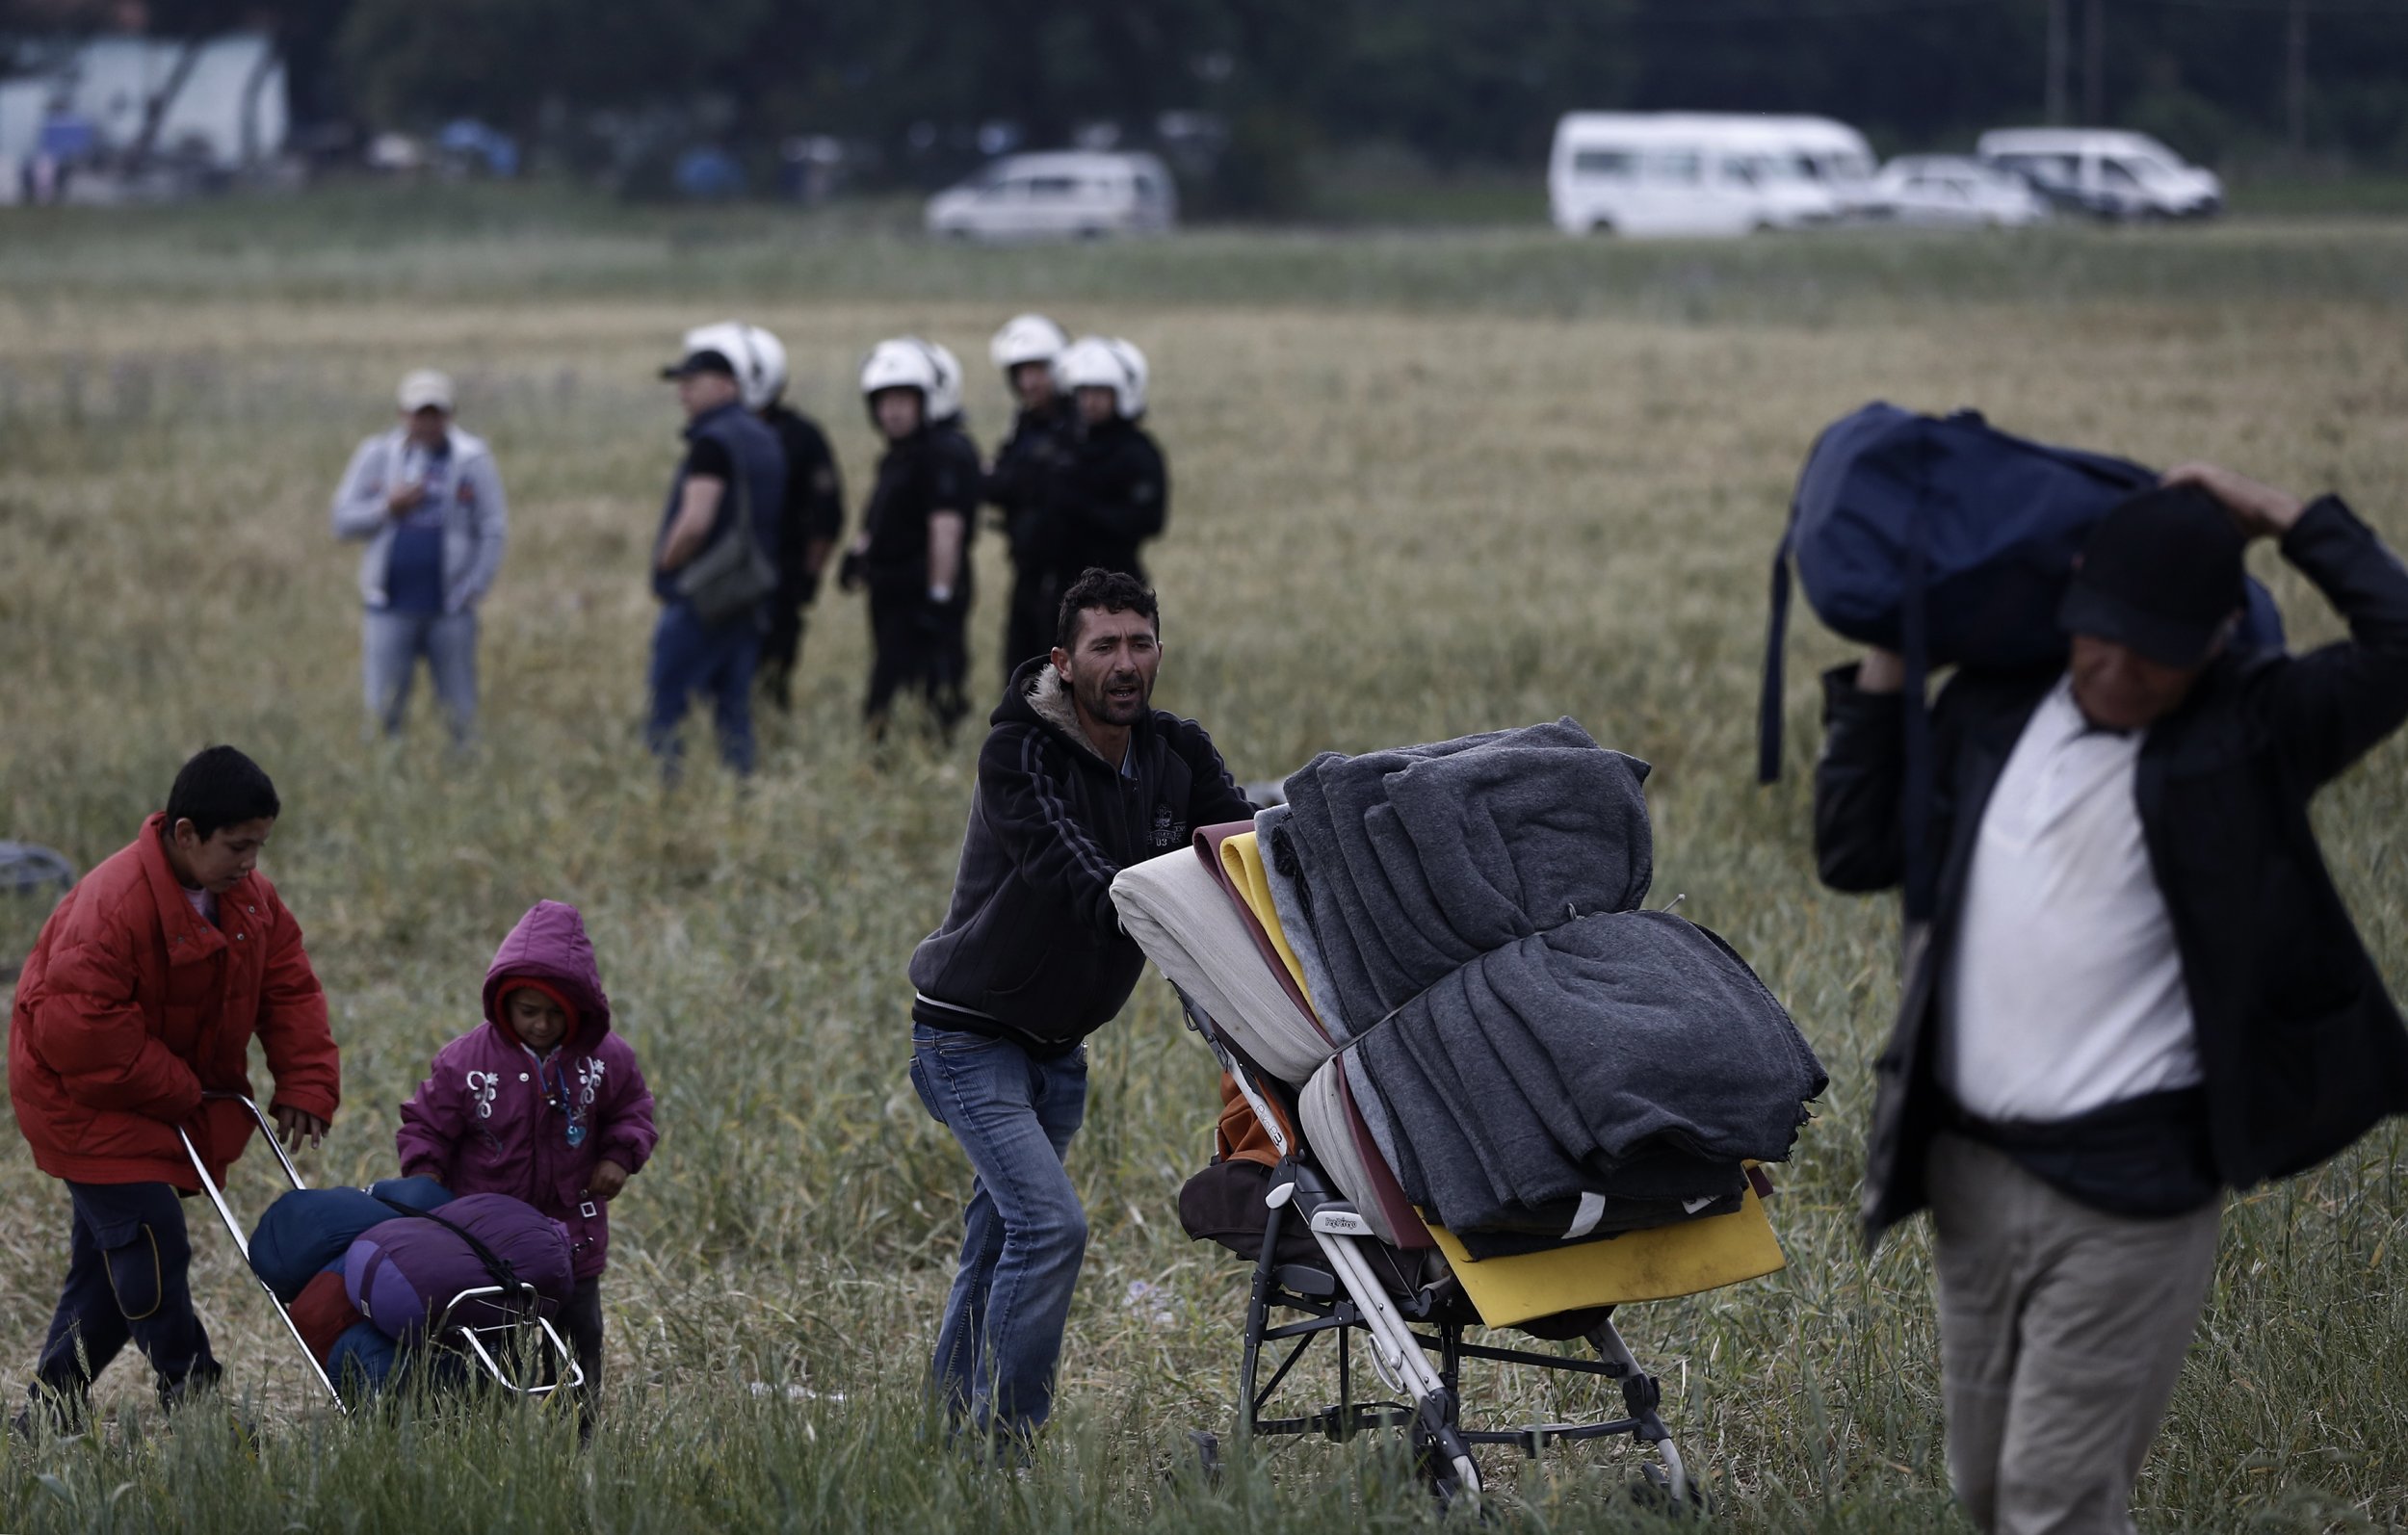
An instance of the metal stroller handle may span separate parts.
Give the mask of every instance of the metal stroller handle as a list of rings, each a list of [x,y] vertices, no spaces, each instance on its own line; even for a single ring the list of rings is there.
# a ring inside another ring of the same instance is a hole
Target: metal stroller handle
[[[241,1253],[246,1267],[268,1299],[338,1412],[348,1413],[348,1408],[324,1366],[315,1357],[282,1301],[250,1265],[249,1242],[224,1195],[209,1172],[188,1131],[179,1123],[176,1131],[201,1186]],[[294,1190],[307,1186],[277,1138],[275,1127],[257,1104],[245,1093],[206,1090],[203,1101],[231,1101],[241,1104],[257,1123]]]

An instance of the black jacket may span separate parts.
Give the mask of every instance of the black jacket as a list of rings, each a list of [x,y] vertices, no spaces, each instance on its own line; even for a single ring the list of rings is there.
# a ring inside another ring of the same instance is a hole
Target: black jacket
[[[984,498],[1002,511],[1002,523],[1014,563],[1025,570],[1052,570],[1059,562],[1062,530],[1060,505],[1061,481],[1069,466],[1077,440],[1077,418],[1068,399],[1060,397],[1041,409],[1021,411],[984,481]]]
[[[2336,498],[2313,504],[2282,542],[2282,553],[2318,586],[2348,622],[2352,637],[2306,655],[2228,654],[2212,664],[2181,709],[2150,729],[2137,763],[2136,797],[2153,872],[2167,902],[2197,1033],[2216,1174],[2234,1188],[2299,1171],[2342,1150],[2385,1115],[2408,1111],[2408,1036],[2326,871],[2307,814],[2313,794],[2408,719],[2408,569]],[[1900,1017],[1880,1061],[1861,1214],[1869,1242],[1925,1205],[1924,1152],[1949,1108],[1930,1070],[1939,984],[1949,963],[1979,823],[2008,756],[2061,668],[2013,674],[1960,673],[1941,691],[1931,715],[1936,774],[1932,846],[1943,850],[1937,905],[1930,924],[1910,930]],[[1903,695],[1859,692],[1852,665],[1826,676],[1826,741],[1816,773],[1816,845],[1822,882],[1843,892],[1889,889],[1902,879]]]
[[[1165,458],[1151,436],[1132,423],[1114,418],[1091,429],[1078,441],[1059,488],[1061,527],[1059,567],[1066,584],[1089,565],[1145,578],[1138,552],[1140,543],[1163,533],[1168,512],[1169,483]]]
[[[909,967],[918,1023],[1014,1039],[1041,1055],[1065,1053],[1118,1013],[1142,972],[1143,953],[1122,931],[1109,888],[1120,869],[1165,853],[1190,853],[1193,829],[1251,817],[1253,808],[1234,785],[1207,733],[1193,721],[1156,710],[1133,729],[1128,774],[1101,758],[1079,728],[1065,685],[1048,661],[1035,659],[1022,664],[990,719],[950,908],[941,926],[917,947]]]
[[[805,557],[809,544],[820,539],[832,543],[841,537],[844,519],[841,475],[826,438],[818,425],[780,401],[760,413],[762,421],[776,433],[784,451],[787,468],[786,488],[781,509],[778,559],[780,584],[772,605],[779,611],[793,611],[809,603],[816,594],[817,579],[806,567]]]
[[[933,513],[953,510],[965,518],[963,559],[955,601],[966,602],[970,581],[969,548],[982,478],[976,449],[965,432],[943,423],[890,444],[879,462],[864,515],[869,540],[864,561],[871,585],[897,591],[926,589],[929,525]]]

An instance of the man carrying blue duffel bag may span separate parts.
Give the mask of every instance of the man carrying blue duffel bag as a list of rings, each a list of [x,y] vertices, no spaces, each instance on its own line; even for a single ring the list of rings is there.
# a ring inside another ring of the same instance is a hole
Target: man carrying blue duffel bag
[[[1887,890],[1907,875],[1906,803],[1929,803],[1921,840],[1936,856],[1930,921],[1910,924],[1900,1015],[1881,1061],[1861,1213],[1871,1240],[1926,1206],[1933,1213],[1949,1462],[1957,1495],[1984,1531],[2129,1531],[2131,1496],[2212,1286],[2222,1193],[2313,1167],[2408,1105],[2408,1036],[2326,871],[2306,811],[2313,794],[2408,720],[2408,569],[2334,496],[2309,504],[2214,466],[2188,466],[2118,504],[2090,529],[2057,611],[2071,654],[2020,666],[1960,665],[1928,714],[1929,789],[1907,794],[1908,666],[1887,648],[1825,677],[1826,743],[1816,772],[1816,845],[1821,879],[1840,891]],[[2245,602],[2242,551],[2266,536],[2347,620],[2349,638],[2299,656],[2232,643]]]

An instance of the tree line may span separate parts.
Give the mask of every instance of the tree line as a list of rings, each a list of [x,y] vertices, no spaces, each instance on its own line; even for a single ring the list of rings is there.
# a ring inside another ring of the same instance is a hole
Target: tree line
[[[266,23],[282,38],[301,117],[409,130],[473,115],[572,165],[596,122],[760,154],[795,134],[827,135],[869,150],[894,183],[927,183],[955,172],[998,142],[1059,144],[1083,124],[1108,120],[1143,143],[1166,113],[1197,113],[1219,133],[1220,192],[1235,205],[1275,203],[1296,165],[1317,151],[1396,144],[1440,168],[1534,163],[1563,110],[1610,108],[1819,112],[1856,123],[1884,150],[1961,146],[1982,126],[2041,120],[2049,102],[2153,132],[2206,162],[2287,152],[2376,169],[2408,168],[2408,0],[986,0],[969,7],[912,0],[149,0],[151,30],[187,33]],[[0,30],[20,36],[121,18],[123,0],[0,0]]]

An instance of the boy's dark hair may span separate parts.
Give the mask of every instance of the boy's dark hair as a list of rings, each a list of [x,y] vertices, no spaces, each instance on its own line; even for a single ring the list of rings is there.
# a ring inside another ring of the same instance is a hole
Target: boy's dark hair
[[[1063,595],[1059,611],[1055,641],[1057,648],[1071,649],[1076,638],[1082,611],[1099,608],[1110,612],[1135,611],[1149,619],[1159,639],[1161,624],[1156,594],[1136,578],[1128,574],[1092,566],[1085,569]]]
[[[225,826],[261,819],[276,819],[281,805],[269,776],[249,757],[230,745],[215,745],[198,752],[184,765],[176,776],[166,806],[167,828],[170,833],[179,821],[189,820],[203,842]]]

